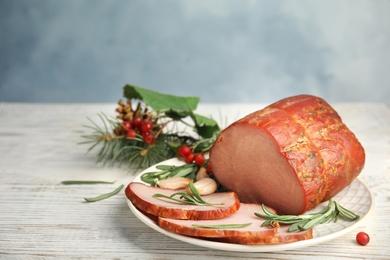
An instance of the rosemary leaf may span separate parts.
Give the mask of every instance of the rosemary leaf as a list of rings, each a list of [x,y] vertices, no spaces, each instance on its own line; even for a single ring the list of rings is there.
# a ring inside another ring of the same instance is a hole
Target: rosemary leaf
[[[185,164],[180,166],[166,165],[160,165],[155,168],[160,171],[147,172],[141,175],[141,180],[147,183],[152,185],[156,185],[156,181],[170,178],[175,177],[182,177],[193,178],[198,169],[198,167],[194,164]]]
[[[83,199],[87,202],[94,202],[106,199],[107,198],[111,197],[115,195],[121,191],[121,190],[124,186],[122,183],[121,185],[116,188],[116,189],[111,192],[104,194],[101,195],[96,197],[90,198],[85,198]]]
[[[180,195],[180,198],[185,200],[190,201],[195,205],[202,204],[202,203],[198,201],[195,197],[188,194],[184,192],[182,192],[177,195]]]
[[[341,204],[336,203],[336,207],[339,212],[340,217],[352,220],[356,220],[360,218],[360,216],[345,208],[340,205]]]
[[[203,228],[216,229],[230,229],[243,228],[248,226],[252,224],[253,223],[245,223],[243,224],[228,224],[210,225],[196,224],[192,224],[193,227]]]
[[[300,223],[298,222],[296,223],[295,223],[291,225],[290,226],[288,230],[289,232],[293,232],[301,230],[300,229],[299,227]]]
[[[186,167],[182,167],[184,168],[179,168],[173,171],[172,170],[171,177],[184,177],[188,175],[193,172],[195,167],[190,167],[192,168]]]
[[[174,193],[173,195],[169,196],[167,196],[163,194],[155,194],[151,197],[156,198],[165,198],[170,200],[175,201],[182,204],[192,205],[196,205],[198,203],[192,199],[186,199],[185,196],[184,197],[182,193]],[[180,198],[184,198],[182,199],[177,199],[173,196],[177,196],[175,195],[180,195]]]
[[[85,180],[65,180],[67,181],[63,181],[60,183],[67,185],[73,185],[90,184],[112,184],[116,182],[114,181],[111,182],[107,181],[101,181]]]
[[[192,182],[189,182],[189,188],[192,194],[199,203],[208,204],[207,202],[203,200],[203,199],[196,188]]]
[[[184,204],[191,205],[207,206],[218,205],[223,205],[223,203],[210,203],[204,200],[200,195],[195,186],[191,183],[189,183],[190,188],[192,193],[192,195],[188,194],[184,192],[176,192],[169,196],[162,194],[155,194],[151,197],[158,198],[163,198]],[[174,197],[179,196],[179,199],[178,199]]]
[[[170,171],[174,169],[175,167],[176,166],[168,165],[158,165],[157,164],[156,169],[164,171]]]

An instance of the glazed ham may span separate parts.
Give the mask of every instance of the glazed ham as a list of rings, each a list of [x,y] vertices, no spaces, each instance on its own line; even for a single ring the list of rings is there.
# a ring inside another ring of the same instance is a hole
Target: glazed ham
[[[355,136],[347,127],[334,109],[324,100],[318,97],[307,95],[300,95],[281,100],[249,115],[235,122],[220,133],[210,152],[210,162],[213,173],[218,181],[227,189],[236,193],[242,203],[262,203],[275,209],[279,214],[301,214],[315,207],[320,203],[331,198],[352,182],[362,170],[365,160],[364,149]]]
[[[241,203],[240,209],[234,214],[221,219],[211,220],[201,220],[197,221],[189,220],[179,220],[159,217],[158,222],[159,226],[164,229],[177,234],[188,236],[214,240],[239,244],[257,245],[264,244],[273,244],[291,242],[312,238],[312,229],[309,230],[291,233],[287,231],[288,227],[276,225],[274,228],[264,227],[261,226],[265,220],[255,216],[254,212],[262,214],[264,213],[261,206],[257,204],[247,204]],[[238,228],[213,228],[212,225],[228,225],[231,224],[251,224],[247,226]]]
[[[175,219],[188,219],[195,220],[218,219],[234,214],[239,209],[240,205],[237,195],[233,192],[214,193],[209,195],[203,196],[201,197],[206,201],[215,204],[223,204],[221,205],[208,205],[206,206],[190,205],[181,204],[164,198],[154,198],[153,194],[162,194],[169,196],[176,192],[185,191],[183,190],[173,190],[163,189],[136,182],[132,182],[126,187],[125,192],[128,199],[140,210],[146,213],[159,217],[163,217]]]

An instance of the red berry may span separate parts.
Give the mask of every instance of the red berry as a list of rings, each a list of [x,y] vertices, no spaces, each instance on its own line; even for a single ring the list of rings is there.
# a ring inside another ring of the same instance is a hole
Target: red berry
[[[212,172],[211,165],[209,162],[206,167],[206,171],[207,173],[211,173]]]
[[[193,163],[195,155],[192,153],[188,154],[185,158],[185,162],[188,163]]]
[[[144,142],[148,144],[154,144],[155,139],[153,135],[149,134],[150,135],[146,135],[142,138],[144,138]]]
[[[184,145],[182,146],[178,149],[178,152],[179,156],[184,157],[185,157],[191,153],[191,150],[188,146]]]
[[[141,131],[144,132],[148,132],[152,130],[154,125],[153,126],[153,122],[149,120],[144,120],[146,121],[142,122],[141,127]]]
[[[141,134],[144,139],[147,135],[148,136],[152,134],[149,132],[142,132]]]
[[[369,235],[367,233],[363,232],[359,232],[356,236],[356,239],[357,243],[363,246],[367,245],[369,243],[370,239]]]
[[[136,136],[136,130],[132,129],[129,129],[126,134],[126,137],[131,138],[135,138]]]
[[[136,116],[132,119],[132,123],[134,127],[138,127],[140,126],[142,122],[142,118],[140,116]]]
[[[114,128],[113,133],[117,136],[118,136],[122,135],[122,131],[120,127],[119,127],[115,129]]]
[[[196,154],[194,157],[195,164],[196,164],[200,166],[204,164],[206,160],[203,154]]]
[[[132,126],[131,122],[127,121],[124,121],[121,126],[121,130],[124,132],[127,132],[130,128],[131,130]]]

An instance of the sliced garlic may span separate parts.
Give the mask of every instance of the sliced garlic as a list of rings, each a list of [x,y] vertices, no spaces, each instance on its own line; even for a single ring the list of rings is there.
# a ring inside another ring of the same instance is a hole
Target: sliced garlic
[[[192,179],[187,178],[183,177],[174,177],[158,181],[157,186],[164,189],[170,189],[174,190],[187,188],[190,182],[193,182]]]
[[[209,178],[209,174],[207,172],[205,167],[200,167],[197,173],[196,174],[195,180],[198,181],[205,178]]]
[[[209,178],[204,178],[194,183],[193,184],[197,190],[199,194],[200,195],[208,195],[214,193],[217,189],[217,184],[213,179]],[[189,187],[187,187],[185,191],[188,194],[193,195]]]

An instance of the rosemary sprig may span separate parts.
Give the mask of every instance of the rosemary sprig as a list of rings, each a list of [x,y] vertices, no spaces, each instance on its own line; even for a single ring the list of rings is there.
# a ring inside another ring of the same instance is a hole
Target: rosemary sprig
[[[274,223],[278,223],[291,225],[287,231],[292,232],[302,230],[306,230],[311,228],[318,224],[326,223],[332,221],[336,222],[340,218],[349,221],[353,221],[358,220],[360,216],[345,208],[333,200],[329,200],[328,205],[322,210],[316,213],[299,215],[278,215],[274,213],[269,210],[262,204],[262,208],[265,214],[254,213],[256,216],[267,220],[261,226],[268,226],[274,227]]]
[[[113,184],[116,182],[114,181],[111,182],[107,181],[101,181],[85,180],[68,180],[60,182],[65,185],[71,185],[90,184]]]
[[[161,180],[170,178],[175,177],[185,177],[193,179],[195,178],[195,175],[198,170],[198,166],[194,164],[185,164],[180,166],[168,165],[160,165],[156,166],[157,171],[151,172],[147,172],[141,175],[141,180],[151,185],[156,186],[158,181]]]
[[[253,223],[245,223],[243,224],[227,224],[211,225],[193,224],[191,225],[194,227],[202,228],[217,229],[232,229],[243,228],[248,226],[252,224]]]
[[[223,205],[223,203],[210,203],[204,200],[196,188],[192,183],[189,183],[189,188],[192,194],[192,195],[188,194],[184,192],[176,192],[169,196],[163,194],[159,194],[159,193],[153,195],[152,197],[157,198],[163,198],[171,200],[177,202],[181,204],[192,205],[206,206],[217,205]],[[178,197],[180,198],[175,198]]]
[[[108,198],[117,194],[121,191],[124,186],[122,183],[121,185],[116,188],[116,189],[111,192],[104,194],[101,195],[96,197],[90,198],[85,198],[83,199],[87,202],[94,202],[106,199],[107,198]]]

